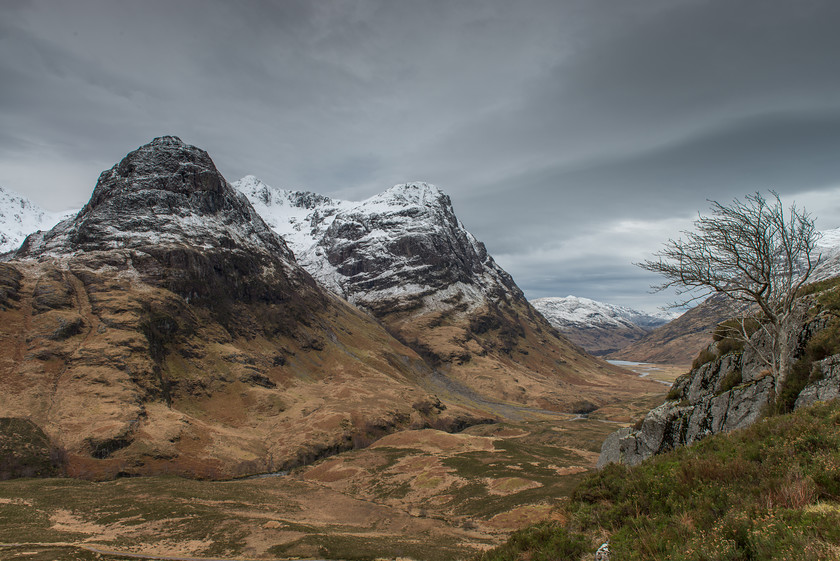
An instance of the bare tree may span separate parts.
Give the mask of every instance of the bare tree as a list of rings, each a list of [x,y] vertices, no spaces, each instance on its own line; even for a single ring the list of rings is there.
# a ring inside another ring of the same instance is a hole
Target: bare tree
[[[757,315],[739,321],[734,334],[752,348],[771,370],[777,396],[789,371],[792,339],[791,323],[797,291],[804,285],[821,258],[815,251],[819,235],[810,214],[792,204],[786,212],[777,193],[772,192],[772,199],[768,200],[758,193],[747,196],[743,202],[737,199],[727,206],[712,201],[712,216],[699,216],[693,232],[683,232],[684,239],[669,240],[662,251],[655,254],[656,259],[637,264],[646,270],[658,273],[665,277],[666,282],[653,288],[659,291],[673,286],[683,299],[674,305],[680,307],[716,293],[757,308]],[[764,332],[770,348],[750,343],[756,327]]]

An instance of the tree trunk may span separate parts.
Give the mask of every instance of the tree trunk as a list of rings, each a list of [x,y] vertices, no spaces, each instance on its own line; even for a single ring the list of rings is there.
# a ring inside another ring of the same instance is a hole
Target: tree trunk
[[[787,379],[791,367],[793,350],[792,345],[793,334],[790,328],[790,323],[789,318],[783,318],[776,327],[775,355],[774,359],[776,372],[774,372],[775,376],[775,392],[777,400]]]

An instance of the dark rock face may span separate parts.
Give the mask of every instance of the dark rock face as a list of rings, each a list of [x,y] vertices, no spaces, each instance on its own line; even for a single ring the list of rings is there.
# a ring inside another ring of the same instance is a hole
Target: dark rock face
[[[351,210],[338,213],[315,246],[304,258],[304,265],[322,282],[354,303],[377,314],[389,310],[410,309],[423,303],[429,296],[444,293],[438,300],[452,298],[451,305],[461,301],[521,299],[523,295],[511,277],[496,264],[482,243],[475,239],[456,218],[449,196],[425,182],[397,186]],[[318,261],[327,263],[323,274],[319,273]]]
[[[795,403],[795,408],[805,407],[819,401],[825,401],[840,398],[840,355],[834,355],[816,363],[816,367],[819,372],[819,380],[809,384],[801,391]]]
[[[635,465],[653,455],[696,442],[709,435],[746,427],[760,419],[775,398],[774,379],[766,365],[751,347],[747,346],[743,351],[732,352],[700,365],[675,381],[669,394],[669,400],[647,414],[639,429],[623,428],[609,436],[602,446],[598,467],[614,462]],[[808,384],[802,389],[796,402],[796,407],[840,396],[840,354],[815,363],[822,372],[822,379]],[[823,314],[811,319],[807,313],[812,303],[807,297],[798,303],[798,317],[794,324],[797,335],[796,342],[789,358],[791,362],[802,355],[810,339],[829,326],[828,317]],[[766,353],[769,343],[759,330],[752,338],[752,344]],[[717,355],[717,342],[710,344],[707,350],[711,355]]]
[[[17,254],[17,258],[65,257],[84,262],[92,269],[105,267],[136,271],[143,280],[167,289],[192,302],[213,308],[219,316],[232,316],[235,304],[262,303],[277,306],[273,323],[286,325],[304,318],[307,307],[323,305],[324,298],[309,275],[296,265],[294,257],[282,239],[271,230],[256,213],[245,197],[233,190],[216,168],[207,153],[173,136],[158,138],[130,153],[119,163],[101,174],[90,201],[74,219],[61,223],[50,231],[29,236]],[[48,298],[61,297],[57,294],[44,294]]]
[[[234,191],[218,171],[207,153],[172,136],[158,138],[130,153],[111,169],[102,173],[89,202],[72,221],[60,225],[41,236],[30,236],[16,257],[121,249],[143,249],[152,246],[189,245],[204,249],[237,249],[244,248],[274,253],[289,261],[294,259],[284,242],[268,228],[245,199]]]

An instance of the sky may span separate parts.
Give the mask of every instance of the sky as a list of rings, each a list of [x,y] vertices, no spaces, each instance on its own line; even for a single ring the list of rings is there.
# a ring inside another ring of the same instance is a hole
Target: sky
[[[772,189],[813,213],[821,230],[840,226],[840,2],[833,0],[503,0],[177,1],[3,0],[0,4],[0,186],[17,191],[51,211],[79,207],[89,199],[99,173],[154,137],[171,134],[206,150],[229,182],[251,173],[273,187],[306,190],[357,201],[407,181],[428,181],[448,192],[459,217],[530,298],[572,295],[653,311],[673,297],[649,292],[658,279],[632,264],[649,257],[709,209],[709,200],[724,202]]]

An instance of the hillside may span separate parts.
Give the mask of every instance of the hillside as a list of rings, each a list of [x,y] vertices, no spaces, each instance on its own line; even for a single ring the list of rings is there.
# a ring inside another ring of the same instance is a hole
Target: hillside
[[[654,384],[588,356],[556,334],[526,302],[512,280],[459,225],[445,196],[430,187],[410,187],[387,191],[388,209],[369,201],[363,212],[337,213],[318,245],[345,279],[343,298],[327,290],[301,267],[284,240],[267,225],[245,197],[230,187],[207,153],[174,137],[161,137],[132,152],[100,176],[89,202],[77,215],[48,231],[31,234],[11,260],[0,265],[0,378],[7,398],[0,405],[0,417],[28,419],[47,435],[51,446],[62,451],[70,474],[94,478],[167,472],[194,477],[219,478],[285,469],[367,444],[393,431],[426,427],[457,431],[474,424],[543,414],[543,410],[587,411],[624,398],[661,392]],[[415,290],[378,290],[362,281],[365,275],[376,275],[387,286],[421,287]],[[376,237],[354,236],[358,226],[375,224]],[[436,221],[414,221],[425,213]]]
[[[743,430],[713,436],[695,445],[662,454],[632,468],[614,464],[585,478],[555,516],[559,521],[540,524],[515,533],[506,544],[475,558],[481,561],[513,561],[521,559],[590,559],[595,550],[608,538],[612,558],[624,560],[793,559],[839,559],[840,527],[837,523],[840,512],[840,404],[837,400],[801,409],[792,414],[767,418]]]
[[[532,300],[531,304],[559,331],[568,339],[596,356],[613,353],[643,338],[654,329],[674,319],[676,314],[651,315],[637,310],[573,296],[565,297],[549,297]]]

